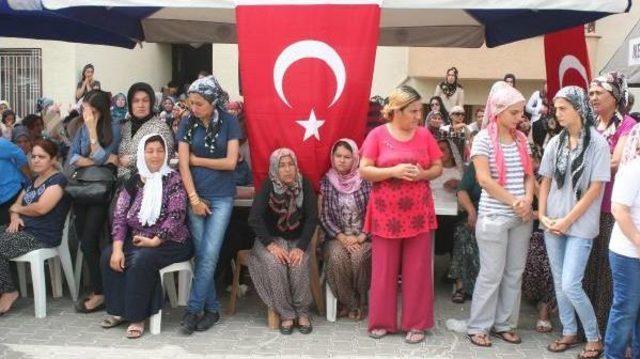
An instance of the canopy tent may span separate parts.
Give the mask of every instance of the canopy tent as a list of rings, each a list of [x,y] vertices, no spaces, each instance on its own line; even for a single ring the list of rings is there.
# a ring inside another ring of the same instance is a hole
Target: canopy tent
[[[385,46],[462,47],[496,46],[591,22],[609,15],[629,11],[631,0],[586,1],[580,0],[510,0],[378,0],[382,7],[381,30],[378,45]],[[265,1],[251,0],[74,0],[41,0],[45,7],[52,10],[73,9],[77,12],[69,15],[75,18],[85,18],[85,10],[104,15],[91,17],[92,24],[117,32],[132,39],[163,43],[236,43],[235,6],[265,4]],[[281,0],[267,2],[295,5],[325,3],[371,3],[371,0]]]
[[[88,21],[91,17],[86,13],[82,16],[76,9],[52,10],[43,9],[39,1],[0,0],[0,36],[49,40],[57,40],[81,43],[109,45],[130,48],[135,47],[136,43],[135,38],[119,32],[109,30],[109,28],[97,26]]]
[[[600,72],[600,74],[612,71],[620,71],[627,75],[627,81],[630,87],[640,87],[640,20],[631,30],[621,45]]]

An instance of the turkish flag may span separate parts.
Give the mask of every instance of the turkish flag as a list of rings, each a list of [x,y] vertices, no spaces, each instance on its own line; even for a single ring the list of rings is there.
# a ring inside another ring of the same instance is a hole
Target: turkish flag
[[[361,144],[364,136],[379,28],[380,8],[374,4],[356,5],[240,5],[236,9],[241,84],[243,91],[254,178],[258,188],[268,175],[270,154],[277,148],[288,147],[296,153],[302,173],[313,182],[315,189],[319,189],[319,181],[330,165],[330,148],[339,138],[348,137]]]
[[[547,82],[547,96],[550,101],[553,98],[559,89],[563,87],[573,85],[588,89],[591,77],[590,64],[586,44],[584,32],[584,26],[581,25],[576,27],[552,33],[546,34],[544,38]]]

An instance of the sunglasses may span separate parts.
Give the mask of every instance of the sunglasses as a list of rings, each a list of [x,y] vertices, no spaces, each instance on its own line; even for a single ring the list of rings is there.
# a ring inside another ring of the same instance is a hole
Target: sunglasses
[[[188,109],[187,106],[181,103],[179,103],[175,105],[174,108],[175,109],[187,110]]]

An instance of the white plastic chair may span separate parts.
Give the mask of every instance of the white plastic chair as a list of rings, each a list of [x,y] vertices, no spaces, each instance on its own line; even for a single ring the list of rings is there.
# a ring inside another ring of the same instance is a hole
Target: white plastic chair
[[[327,321],[331,322],[335,322],[337,318],[337,307],[338,301],[327,282],[325,288],[326,313],[326,317]]]
[[[35,313],[35,318],[42,318],[46,317],[46,290],[44,266],[45,261],[49,260],[49,267],[51,279],[53,297],[58,298],[62,296],[62,278],[60,266],[62,266],[69,289],[71,295],[74,302],[77,300],[77,292],[68,244],[71,215],[67,214],[64,226],[61,243],[58,247],[38,249],[12,259],[10,260],[17,263],[21,295],[25,298],[27,294],[26,285],[25,263],[29,262],[30,266],[33,285]]]
[[[190,292],[193,273],[191,261],[185,261],[172,264],[159,270],[160,274],[163,295],[166,289],[172,307],[176,308],[176,302],[182,305],[186,305],[187,299]],[[149,320],[150,330],[151,334],[158,335],[161,331],[162,310],[159,310],[156,314],[151,316]],[[175,292],[174,273],[179,272],[179,286],[177,299]],[[170,275],[165,277],[165,273]]]

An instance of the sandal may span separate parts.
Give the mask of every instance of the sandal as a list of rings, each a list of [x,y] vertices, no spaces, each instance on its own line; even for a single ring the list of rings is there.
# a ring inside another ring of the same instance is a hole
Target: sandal
[[[467,334],[467,337],[472,344],[481,347],[491,347],[492,343],[488,340],[488,338],[487,334],[482,333],[478,333],[476,334]],[[481,339],[487,340],[486,342],[481,342],[477,339]]]
[[[410,330],[405,338],[405,342],[409,344],[418,344],[424,341],[425,339],[425,335],[424,331],[420,330]],[[418,339],[414,339],[415,337],[416,335]]]
[[[577,340],[575,340],[571,342],[563,342],[561,337],[561,339],[556,340],[549,345],[547,346],[547,350],[554,353],[559,353],[564,352],[570,349],[571,349],[579,344]]]
[[[285,327],[282,323],[285,321],[281,321],[279,326],[279,330],[281,334],[286,335],[291,335],[293,332],[294,327],[294,323],[291,319],[291,324],[286,326]]]
[[[576,357],[579,359],[596,359],[601,357],[604,352],[604,348],[596,349],[586,349],[586,348]],[[590,355],[585,355],[588,354]]]
[[[126,321],[121,317],[115,316],[109,316],[103,320],[100,325],[102,328],[107,329],[115,327],[120,325]]]
[[[459,288],[453,293],[451,299],[453,303],[462,304],[464,303],[466,299],[466,295],[463,289],[461,288]]]
[[[517,337],[517,334],[513,331],[502,331],[498,332],[492,332],[491,334],[496,337],[508,343],[513,344],[521,344],[522,342],[521,338]],[[506,336],[507,334],[513,337],[516,337],[516,339],[510,339]]]
[[[553,327],[550,321],[546,320],[538,319],[536,323],[536,332],[541,333],[548,333],[552,331],[553,331]]]
[[[380,339],[384,337],[388,334],[387,330],[383,329],[374,329],[369,332],[369,337],[375,339]]]
[[[127,328],[126,333],[126,338],[131,339],[138,339],[143,336],[144,330],[144,326],[131,325]]]
[[[91,309],[87,308],[85,304],[90,298],[89,297],[85,297],[82,301],[76,303],[75,305],[75,309],[78,313],[82,313],[86,314],[101,311],[106,309],[106,305],[104,299],[101,304]]]

